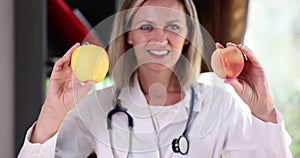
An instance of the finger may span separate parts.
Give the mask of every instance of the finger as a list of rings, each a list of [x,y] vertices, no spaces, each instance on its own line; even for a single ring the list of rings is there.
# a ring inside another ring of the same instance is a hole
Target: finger
[[[60,58],[59,60],[55,62],[55,64],[53,68],[53,71],[59,71],[65,67],[69,67],[68,66],[70,62],[70,58],[64,57],[65,58]]]
[[[80,43],[77,43],[75,44],[65,53],[63,57],[58,60],[55,64],[53,69],[54,71],[58,71],[65,67],[65,66],[69,66],[70,65],[71,55],[76,48],[80,46]]]
[[[225,47],[223,45],[218,42],[216,43],[215,44],[216,48],[224,49],[223,48]]]
[[[95,83],[95,81],[86,81],[84,84],[78,87],[73,87],[77,89],[76,92],[77,90],[77,97],[79,98],[75,98],[75,100],[79,99],[80,100],[87,95],[90,90],[91,90]]]
[[[242,52],[246,55],[247,59],[249,59],[251,61],[258,61],[258,60],[253,53],[251,49],[244,45],[239,45],[237,46],[241,51],[242,49]]]
[[[76,89],[80,89],[82,87],[87,85],[85,84],[93,84],[94,86],[95,82],[96,81],[88,81],[82,82],[79,80],[78,79],[74,73],[72,75],[72,88]]]
[[[226,45],[226,47],[231,46],[238,46],[236,44],[231,42],[227,42]]]
[[[80,43],[78,43],[74,44],[64,55],[63,58],[66,57],[70,57],[73,52],[76,48],[80,46]]]

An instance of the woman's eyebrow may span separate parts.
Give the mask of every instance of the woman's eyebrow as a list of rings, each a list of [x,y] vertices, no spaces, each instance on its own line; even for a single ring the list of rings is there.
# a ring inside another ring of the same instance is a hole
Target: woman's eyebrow
[[[176,19],[174,20],[167,21],[167,23],[185,23],[185,21]]]
[[[155,21],[154,21],[150,19],[151,20],[147,19],[142,19],[138,21],[134,24],[148,23],[146,24],[155,24]],[[186,22],[183,20],[176,19],[172,20],[166,21],[166,24],[175,23],[179,23],[183,24]]]
[[[140,19],[142,20],[137,20],[136,24],[137,22],[137,24],[144,23],[154,23],[154,20],[150,19]]]

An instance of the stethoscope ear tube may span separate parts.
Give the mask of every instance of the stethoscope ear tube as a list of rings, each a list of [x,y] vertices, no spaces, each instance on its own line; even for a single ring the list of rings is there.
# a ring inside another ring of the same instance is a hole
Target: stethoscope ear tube
[[[110,144],[112,145],[111,148],[113,156],[114,157],[116,158],[116,153],[114,149],[113,148],[113,139],[111,131],[112,127],[112,116],[116,113],[120,112],[126,114],[128,119],[128,126],[130,131],[129,132],[129,142],[128,152],[126,158],[128,158],[131,150],[132,142],[132,132],[134,124],[133,122],[134,122],[132,117],[127,111],[127,109],[122,107],[119,99],[118,98],[118,97],[120,93],[120,89],[117,89],[116,94],[116,104],[115,108],[108,113],[107,118],[107,128],[109,132]]]
[[[108,130],[112,129],[112,116],[116,113],[121,112],[127,115],[128,121],[128,127],[133,128],[134,124],[133,121],[134,123],[132,116],[128,113],[126,108],[121,107],[118,103],[118,100],[115,107],[115,108],[108,113],[107,118],[107,129],[110,129]]]
[[[119,98],[118,100],[119,93],[120,95],[121,90],[119,87],[116,91],[115,97],[116,103],[116,104],[115,108],[108,113],[107,118],[107,129],[112,129],[112,116],[116,113],[121,112],[126,114],[128,119],[128,126],[131,128],[133,128],[134,124],[133,122],[134,122],[132,117],[127,111],[127,109],[122,107]]]

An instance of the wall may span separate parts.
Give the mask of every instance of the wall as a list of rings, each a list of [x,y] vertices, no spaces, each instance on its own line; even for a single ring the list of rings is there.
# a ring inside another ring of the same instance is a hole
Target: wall
[[[1,0],[0,3],[0,63],[0,134],[0,153],[1,157],[6,158],[14,157],[14,142],[13,138],[14,116],[13,117],[14,103],[13,98],[14,92],[14,88],[13,84],[14,80],[14,51],[13,47],[14,43],[14,38],[13,40],[14,35],[13,31],[14,27],[13,20],[14,22],[13,1],[11,0]]]
[[[46,62],[47,38],[46,36],[47,32],[46,28],[47,14],[47,0],[14,0],[14,50],[15,54],[14,59],[14,114],[14,125],[15,153],[18,153],[23,143],[26,132],[37,118],[44,99],[45,93]]]

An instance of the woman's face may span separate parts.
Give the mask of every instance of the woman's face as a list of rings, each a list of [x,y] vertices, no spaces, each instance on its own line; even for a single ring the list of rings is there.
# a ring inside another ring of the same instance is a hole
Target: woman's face
[[[137,59],[137,63],[139,67],[144,67],[152,70],[159,71],[167,69],[174,69],[175,66],[181,54],[184,45],[188,43],[186,39],[188,30],[187,29],[187,21],[186,15],[184,11],[183,5],[178,1],[170,0],[148,0],[138,9],[133,18],[132,21],[131,29],[128,34],[127,42],[132,45]]]

